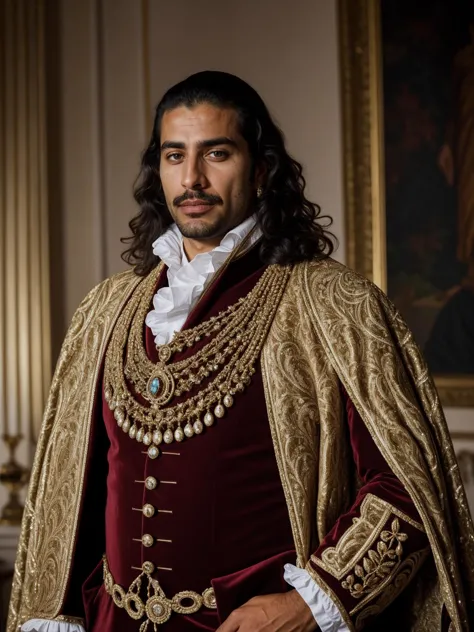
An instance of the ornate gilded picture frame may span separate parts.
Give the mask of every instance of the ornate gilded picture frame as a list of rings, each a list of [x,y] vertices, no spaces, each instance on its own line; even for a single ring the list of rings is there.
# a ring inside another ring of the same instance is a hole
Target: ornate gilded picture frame
[[[474,433],[470,432],[455,430],[450,432],[453,442],[454,450],[459,464],[461,476],[464,484],[472,516],[474,517]]]
[[[474,406],[474,88],[474,13],[470,0],[420,0],[339,0],[339,27],[341,51],[341,84],[343,107],[345,205],[348,265],[373,281],[384,290],[402,312],[424,352],[445,406]]]

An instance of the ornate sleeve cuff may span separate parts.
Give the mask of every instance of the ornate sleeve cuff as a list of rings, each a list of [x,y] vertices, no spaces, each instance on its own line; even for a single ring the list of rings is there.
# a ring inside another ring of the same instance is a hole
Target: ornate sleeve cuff
[[[62,617],[54,620],[38,619],[32,619],[24,623],[21,627],[21,632],[85,632],[85,628],[83,627],[81,619]]]
[[[290,563],[284,566],[284,580],[295,589],[306,603],[311,610],[314,618],[319,627],[322,632],[350,632],[337,607],[334,603],[314,581],[306,570],[298,568]]]
[[[356,630],[361,630],[385,609],[408,585],[430,552],[428,542],[423,525],[410,517],[385,500],[369,493],[365,497],[360,507],[359,517],[353,518],[351,526],[336,539],[331,542],[325,542],[316,553],[312,555],[306,569],[315,582],[329,595],[338,608],[346,622],[351,621]]]

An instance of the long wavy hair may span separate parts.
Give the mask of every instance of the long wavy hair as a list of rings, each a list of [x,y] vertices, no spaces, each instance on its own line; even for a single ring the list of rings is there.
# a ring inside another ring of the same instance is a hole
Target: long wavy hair
[[[302,166],[286,152],[283,134],[272,119],[266,106],[256,91],[240,78],[224,72],[204,71],[193,75],[169,89],[157,106],[150,143],[143,153],[140,172],[134,187],[134,197],[140,208],[139,212],[129,223],[132,235],[121,240],[130,245],[121,257],[128,263],[135,266],[135,272],[139,275],[147,275],[160,261],[152,252],[152,243],[164,233],[173,220],[166,203],[159,173],[160,159],[160,128],[164,113],[180,106],[192,107],[204,103],[208,103],[218,107],[233,108],[237,113],[241,134],[248,144],[254,167],[262,164],[265,175],[262,195],[255,200],[255,213],[262,232],[259,248],[262,262],[285,264],[329,256],[333,252],[335,238],[327,229],[333,221],[329,217],[321,215],[321,207],[305,198],[305,180],[302,174]]]

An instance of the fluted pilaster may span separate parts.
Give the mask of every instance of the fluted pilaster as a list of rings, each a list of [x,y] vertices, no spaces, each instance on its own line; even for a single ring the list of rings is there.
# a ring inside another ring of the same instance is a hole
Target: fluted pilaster
[[[48,227],[45,115],[44,6],[43,0],[2,0],[0,11],[0,264],[0,435],[23,436],[17,452],[18,459],[25,467],[30,467],[51,375],[49,292]],[[8,460],[8,454],[5,444],[1,441],[0,464]],[[3,486],[0,490],[0,507],[8,497]]]

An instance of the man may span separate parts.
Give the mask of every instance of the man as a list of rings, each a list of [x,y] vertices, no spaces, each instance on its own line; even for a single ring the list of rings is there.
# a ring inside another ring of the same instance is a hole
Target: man
[[[325,229],[316,220],[319,209],[305,198],[301,166],[286,153],[282,136],[257,93],[240,79],[224,73],[204,71],[169,89],[158,106],[151,141],[143,156],[141,176],[135,195],[141,209],[131,223],[133,237],[125,257],[135,268],[102,283],[89,294],[74,317],[58,363],[31,478],[13,586],[8,630],[64,632],[158,631],[280,632],[382,630],[468,630],[472,622],[474,540],[471,520],[446,426],[424,363],[403,321],[377,287],[328,258],[333,246]]]

